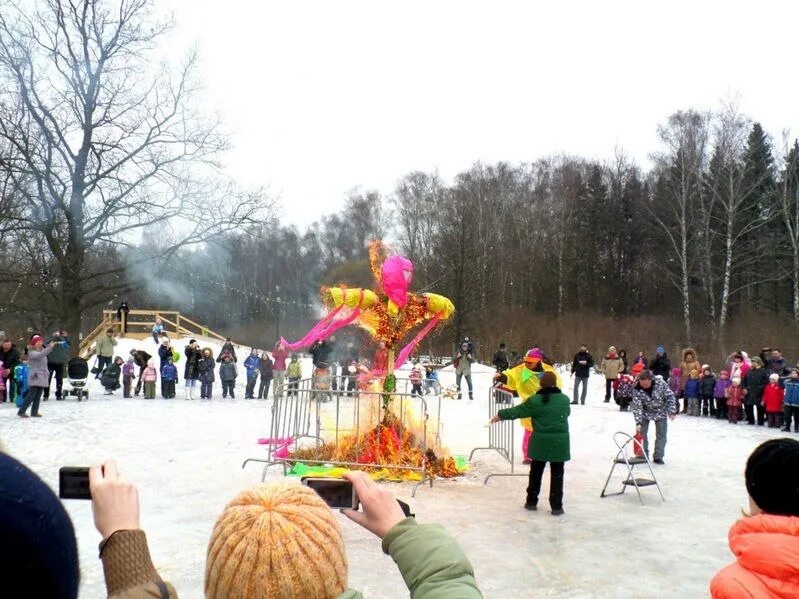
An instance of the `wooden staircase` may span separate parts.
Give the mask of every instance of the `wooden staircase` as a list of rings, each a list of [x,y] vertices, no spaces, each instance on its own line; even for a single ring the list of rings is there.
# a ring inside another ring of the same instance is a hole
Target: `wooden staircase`
[[[117,320],[117,312],[113,310],[104,310],[101,322],[86,336],[80,341],[78,354],[83,358],[87,358],[94,354],[94,344],[108,329],[112,329],[117,337],[122,338],[144,339],[150,337],[156,318],[160,318],[167,334],[177,336],[200,336],[225,341],[225,337],[175,311],[139,310],[131,310],[126,314],[122,314],[123,321]]]

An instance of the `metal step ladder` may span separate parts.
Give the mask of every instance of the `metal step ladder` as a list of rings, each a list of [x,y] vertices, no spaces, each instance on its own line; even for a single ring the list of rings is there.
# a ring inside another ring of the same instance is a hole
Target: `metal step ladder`
[[[600,496],[604,497],[624,494],[628,487],[634,487],[642,504],[645,504],[640,489],[651,485],[657,487],[661,498],[665,503],[665,498],[656,478],[650,462],[641,443],[632,436],[619,430],[614,435],[614,442],[617,446],[618,450],[609,474]],[[615,470],[618,465],[625,465],[627,472],[627,477],[622,482],[622,487],[620,491],[613,493],[607,493],[607,489]],[[643,464],[647,466],[651,478],[637,477],[634,471],[635,467]],[[634,457],[627,457],[631,449]],[[641,455],[636,457],[636,449]]]

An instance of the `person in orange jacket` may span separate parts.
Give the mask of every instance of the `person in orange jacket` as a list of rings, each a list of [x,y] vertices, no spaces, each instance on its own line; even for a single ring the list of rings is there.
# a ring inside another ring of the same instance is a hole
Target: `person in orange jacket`
[[[799,597],[799,441],[787,438],[779,438],[764,442],[753,451],[746,464],[745,480],[749,498],[750,513],[732,526],[728,535],[730,547],[736,558],[736,562],[720,570],[710,582],[711,596],[716,599],[746,599]]]

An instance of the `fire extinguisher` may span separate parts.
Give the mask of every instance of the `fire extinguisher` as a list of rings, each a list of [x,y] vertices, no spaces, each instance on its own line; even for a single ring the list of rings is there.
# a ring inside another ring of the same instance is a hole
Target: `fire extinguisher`
[[[644,438],[639,426],[636,430],[636,432],[633,438],[634,440],[634,453],[635,457],[644,457],[644,451],[643,446]]]

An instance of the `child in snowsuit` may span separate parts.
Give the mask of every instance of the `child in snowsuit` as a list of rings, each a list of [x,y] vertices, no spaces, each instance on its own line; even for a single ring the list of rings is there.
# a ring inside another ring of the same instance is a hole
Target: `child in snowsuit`
[[[680,398],[683,398],[681,379],[681,368],[676,367],[672,368],[671,375],[668,381],[668,385],[675,397],[678,414],[680,410]]]
[[[437,372],[430,364],[425,366],[425,391],[428,395],[431,391],[435,395],[440,394],[440,384]]]
[[[211,399],[213,384],[215,381],[215,362],[213,358],[213,354],[210,348],[204,348],[198,363],[198,368],[200,384],[200,399]],[[220,372],[221,374],[221,365]]]
[[[144,399],[154,399],[156,394],[156,384],[158,375],[154,360],[150,359],[142,374],[142,380],[144,384]]]
[[[259,368],[260,379],[258,395],[258,399],[269,399],[269,388],[273,377],[274,367],[274,363],[269,355],[267,351],[263,351],[261,356]]]
[[[699,377],[699,373],[696,369],[690,370],[689,379],[686,381],[684,390],[687,409],[687,414],[690,416],[699,416],[699,396],[700,392]]]
[[[254,399],[254,395],[255,385],[258,377],[260,366],[260,358],[258,355],[257,350],[253,348],[250,355],[245,359],[244,364],[246,371],[247,383],[245,393],[245,399]]]
[[[423,374],[421,366],[419,364],[418,360],[415,360],[409,376],[412,387],[411,392],[412,395],[416,395],[420,397],[423,395],[422,390],[422,386]]]
[[[747,390],[741,386],[741,379],[738,377],[733,377],[731,386],[728,387],[726,391],[726,405],[728,413],[728,421],[733,424],[737,424],[740,416],[741,408]]]
[[[619,411],[628,411],[632,398],[636,377],[644,368],[643,363],[636,363],[631,370],[631,374],[622,374],[619,376],[618,383],[616,390],[615,399],[619,407]]]
[[[302,369],[296,354],[292,352],[290,362],[287,368],[286,374],[288,378],[288,395],[292,394],[297,395],[298,383],[302,376]]]
[[[234,390],[235,382],[237,375],[236,366],[229,354],[225,354],[219,369],[220,379],[222,386],[222,397],[226,398],[229,393],[231,399],[235,399]]]
[[[17,365],[14,370],[14,377],[17,387],[17,393],[15,401],[17,407],[20,407],[24,401],[24,397],[28,390],[28,380],[29,368],[27,356],[22,355],[20,364]]]
[[[716,406],[716,410],[715,414],[717,419],[726,419],[728,415],[727,410],[726,390],[731,384],[728,371],[726,370],[721,370],[719,376],[714,385],[714,395]]]
[[[701,412],[703,416],[715,416],[714,394],[716,381],[716,378],[709,367],[705,367],[700,380],[700,388]]]
[[[173,363],[173,357],[170,355],[161,370],[162,390],[162,396],[166,399],[171,399],[175,398],[176,392],[176,385],[178,381],[178,373],[177,368]]]
[[[778,428],[781,426],[783,407],[784,391],[779,382],[779,375],[776,373],[772,373],[769,378],[769,383],[764,390],[762,398],[769,428]]]
[[[135,363],[133,357],[129,357],[127,361],[122,368],[123,384],[123,398],[131,398],[132,382],[135,377]]]
[[[123,362],[121,357],[117,356],[112,363],[107,366],[103,371],[101,375],[101,383],[105,389],[105,395],[111,395],[117,389],[120,387],[119,379]]]
[[[794,432],[799,432],[799,369],[795,368],[791,372],[789,377],[785,382],[784,405],[784,426],[782,430],[786,432],[790,432],[792,419],[794,423]]]

